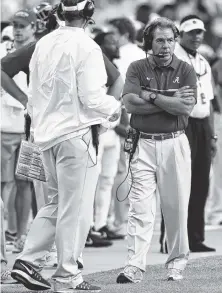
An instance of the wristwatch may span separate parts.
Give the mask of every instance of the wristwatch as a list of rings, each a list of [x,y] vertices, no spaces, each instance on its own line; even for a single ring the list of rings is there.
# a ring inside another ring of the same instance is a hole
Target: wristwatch
[[[216,135],[212,135],[211,138],[212,139],[216,141],[218,140],[218,136]]]
[[[157,94],[156,93],[152,93],[149,95],[150,101],[150,103],[154,104],[155,101],[157,97]]]

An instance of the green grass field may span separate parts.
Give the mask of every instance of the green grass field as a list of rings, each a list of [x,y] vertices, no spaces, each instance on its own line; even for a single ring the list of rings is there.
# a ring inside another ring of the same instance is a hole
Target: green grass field
[[[148,266],[142,283],[138,284],[116,284],[116,277],[120,270],[113,270],[94,274],[86,276],[86,280],[102,287],[102,292],[107,293],[177,293],[175,292],[184,293],[222,293],[222,256],[202,258],[189,261],[188,265],[184,274],[184,280],[176,282],[172,282],[166,281],[166,271],[163,265],[158,265]],[[13,293],[17,292],[21,293],[29,292],[23,286],[19,285],[10,286],[2,285],[1,291],[7,293]],[[73,291],[77,293],[81,291]]]

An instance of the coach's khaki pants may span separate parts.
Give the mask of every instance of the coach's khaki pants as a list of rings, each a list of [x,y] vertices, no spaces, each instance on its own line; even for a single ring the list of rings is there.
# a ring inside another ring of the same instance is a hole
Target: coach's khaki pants
[[[72,280],[76,286],[82,282],[82,277],[77,265],[77,259],[80,255],[84,247],[91,223],[91,219],[88,215],[92,214],[94,197],[94,193],[89,191],[86,180],[87,172],[89,165],[90,157],[87,145],[91,143],[91,130],[87,134],[64,141],[56,145],[43,153],[45,170],[47,175],[48,183],[48,196],[50,200],[45,206],[41,208],[34,220],[27,238],[23,252],[17,257],[32,264],[37,268],[42,266],[43,257],[50,251],[55,239],[58,253],[58,267],[52,278],[60,279],[66,281]]]
[[[130,204],[128,223],[128,257],[127,264],[135,266],[145,271],[146,265],[146,258],[153,233],[154,223],[156,208],[156,192],[159,191],[161,205],[165,221],[169,254],[166,264],[166,268],[177,268],[183,270],[187,263],[189,252],[187,229],[188,201],[189,202],[191,179],[191,161],[189,144],[186,135],[182,133],[179,137],[160,141],[140,139],[131,164],[131,169],[132,175],[130,179],[130,185],[132,180],[132,188],[129,196]]]

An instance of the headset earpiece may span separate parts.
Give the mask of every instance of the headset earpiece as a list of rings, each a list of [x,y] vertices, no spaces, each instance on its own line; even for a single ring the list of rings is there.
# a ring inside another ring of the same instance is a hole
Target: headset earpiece
[[[58,5],[57,10],[57,15],[60,21],[65,21],[63,14],[62,3],[62,2]]]
[[[143,49],[146,53],[147,52],[152,49],[152,40],[151,31],[153,28],[153,24],[152,24],[148,26],[147,26],[144,31],[143,36]]]

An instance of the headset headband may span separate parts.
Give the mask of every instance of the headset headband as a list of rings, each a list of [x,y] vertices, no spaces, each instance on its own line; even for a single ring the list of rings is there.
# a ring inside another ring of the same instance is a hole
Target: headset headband
[[[80,11],[84,9],[88,0],[84,0],[83,2],[77,3],[77,5],[73,6],[64,6],[63,2],[62,4],[62,10],[67,12]]]

